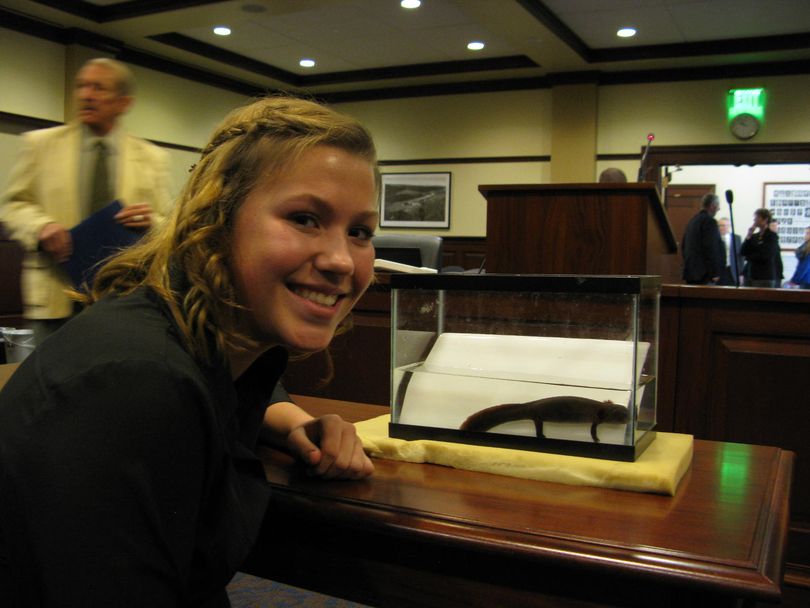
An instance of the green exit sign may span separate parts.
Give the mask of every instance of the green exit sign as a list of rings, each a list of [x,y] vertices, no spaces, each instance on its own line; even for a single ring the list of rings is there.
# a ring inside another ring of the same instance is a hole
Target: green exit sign
[[[765,88],[750,88],[748,89],[730,89],[727,96],[728,118],[730,120],[740,114],[751,114],[761,121],[764,117],[765,101]]]

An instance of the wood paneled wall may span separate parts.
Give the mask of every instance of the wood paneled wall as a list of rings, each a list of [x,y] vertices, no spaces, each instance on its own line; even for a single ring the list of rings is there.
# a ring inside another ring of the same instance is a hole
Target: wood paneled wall
[[[810,291],[796,290],[666,285],[663,290],[660,335],[659,385],[658,406],[660,425],[663,429],[692,434],[699,439],[777,446],[796,452],[791,513],[791,530],[788,549],[789,576],[810,587],[810,399]],[[744,475],[746,463],[729,463],[730,469]]]
[[[469,270],[482,268],[486,255],[486,239],[483,237],[445,237],[443,240],[443,259],[442,268],[450,267],[461,268],[465,270]]]
[[[19,327],[23,324],[22,312],[23,314],[20,279],[23,252],[18,243],[9,239],[4,230],[0,223],[0,326]]]

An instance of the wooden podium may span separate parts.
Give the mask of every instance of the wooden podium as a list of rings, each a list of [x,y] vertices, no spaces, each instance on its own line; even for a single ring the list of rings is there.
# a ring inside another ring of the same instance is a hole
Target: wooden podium
[[[677,243],[654,183],[589,183],[584,184],[510,185],[480,185],[479,190],[487,200],[486,270],[491,273],[548,274],[649,274],[666,275],[667,257],[677,252]]]

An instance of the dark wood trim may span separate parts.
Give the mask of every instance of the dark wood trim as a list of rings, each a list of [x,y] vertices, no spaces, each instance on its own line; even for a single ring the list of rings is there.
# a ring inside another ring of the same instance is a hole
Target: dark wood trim
[[[599,84],[603,86],[655,82],[669,82],[711,80],[727,78],[734,78],[778,76],[805,74],[810,73],[810,60],[805,60],[761,63],[729,64],[701,67],[681,68],[612,72],[600,72]]]
[[[194,153],[201,153],[202,149],[198,147],[191,146],[155,140],[150,140],[149,141],[162,148],[170,149]]]
[[[376,89],[364,89],[325,93],[313,92],[314,96],[328,103],[337,103],[391,99],[448,95],[526,90],[545,89],[551,86],[546,77],[531,77],[527,78],[467,82],[447,83],[401,87],[391,87]]]
[[[603,76],[599,71],[593,70],[587,71],[559,72],[549,73],[547,77],[550,86],[557,86],[581,84],[598,84]]]
[[[315,86],[329,84],[342,84],[352,82],[383,80],[412,77],[465,73],[483,71],[497,71],[539,67],[535,62],[525,55],[508,56],[469,60],[438,62],[420,64],[396,66],[392,68],[378,68],[328,73],[321,75],[300,77],[301,86]]]
[[[101,35],[81,28],[66,28],[64,32],[64,41],[65,45],[72,44],[82,45],[87,47],[96,49],[113,56],[117,58],[126,46],[119,40]]]
[[[106,22],[165,12],[198,6],[221,3],[222,0],[131,0],[102,7],[101,14],[102,22]]]
[[[81,18],[99,22],[102,11],[104,7],[80,0],[33,0],[38,4],[59,10]]]
[[[13,12],[0,8],[0,22],[2,28],[14,31],[50,41],[63,44],[67,44],[66,37],[66,28],[54,25]]]
[[[250,97],[258,97],[279,89],[264,88],[212,72],[162,58],[130,48],[123,48],[115,55],[118,60],[175,76],[188,80],[230,91]]]
[[[0,111],[0,125],[4,123],[13,125],[16,127],[21,127],[22,130],[30,130],[47,128],[55,126],[60,126],[61,122],[27,116]],[[0,126],[0,130],[5,131]]]
[[[486,242],[486,236],[444,236],[443,239],[445,245],[449,243],[452,244],[468,244],[472,243],[482,245],[480,246],[485,246]]]
[[[790,34],[682,43],[650,45],[637,45],[609,48],[591,48],[553,12],[539,0],[515,0],[539,22],[549,29],[585,61],[589,63],[599,63],[623,61],[635,61],[651,59],[670,58],[757,52],[767,52],[794,49],[802,49],[810,47],[810,33],[804,32]]]
[[[198,6],[218,3],[222,0],[131,0],[105,6],[95,5],[82,0],[33,0],[38,3],[83,18],[102,23],[165,12]]]
[[[717,144],[690,146],[652,146],[647,159],[653,158],[664,164],[679,164],[683,165],[708,164],[771,164],[794,163],[810,163],[810,142],[793,142],[791,143],[757,144]]]
[[[714,65],[698,67],[676,68],[611,72],[605,72],[596,70],[584,71],[549,73],[545,78],[549,86],[594,83],[603,86],[661,82],[669,82],[711,80],[722,78],[750,78],[804,74],[810,73],[810,59],[776,62]]]
[[[596,154],[596,161],[613,161],[636,160],[640,160],[641,155],[634,153],[620,154]]]
[[[444,164],[482,164],[501,163],[524,162],[550,162],[551,158],[549,155],[539,155],[535,156],[514,156],[492,157],[474,157],[440,158],[407,159],[397,160],[381,160],[377,163],[382,166],[419,165]]]
[[[695,42],[595,49],[591,49],[591,58],[588,62],[602,62],[633,61],[649,59],[672,58],[758,52],[765,52],[796,49],[802,49],[810,47],[810,33],[791,34]]]
[[[18,133],[25,131],[54,127],[64,124],[62,122],[26,116],[0,111],[0,132],[9,132],[9,130],[3,128],[3,123],[21,127],[20,129],[12,132]],[[149,141],[160,147],[164,148],[196,153],[201,153],[201,148],[192,146],[150,139]]]
[[[663,174],[662,168],[666,166],[679,165],[745,165],[768,164],[810,164],[810,143],[802,142],[790,143],[762,144],[732,144],[685,146],[652,146],[642,167],[643,174],[651,181],[656,181],[660,187]]]
[[[735,305],[744,302],[748,304],[762,303],[762,308],[757,312],[773,312],[768,306],[775,305],[810,305],[810,293],[806,290],[786,289],[745,288],[700,286],[680,284],[663,284],[661,292],[663,299],[668,298],[693,301],[705,301],[707,306],[718,306],[720,302]],[[804,327],[803,331],[810,339],[810,325],[806,324],[807,317],[796,317],[802,320]],[[764,331],[753,325],[746,330],[753,334],[764,334]],[[790,334],[789,330],[783,328],[779,333]],[[704,390],[708,384],[699,388]]]
[[[224,63],[231,67],[246,70],[267,77],[279,80],[290,85],[299,86],[301,77],[294,73],[234,52],[228,51],[224,49],[178,33],[172,32],[150,36],[148,38],[157,42],[220,62]]]
[[[542,2],[538,0],[515,0],[537,20],[549,29],[562,41],[566,44],[583,59],[590,63],[592,51],[576,33],[572,30],[562,21]]]
[[[0,22],[4,28],[65,45],[78,44],[104,52],[123,62],[151,69],[182,78],[252,97],[266,94],[270,89],[260,87],[206,70],[189,66],[129,47],[117,40],[99,35],[79,28],[60,28],[42,22],[0,9]]]

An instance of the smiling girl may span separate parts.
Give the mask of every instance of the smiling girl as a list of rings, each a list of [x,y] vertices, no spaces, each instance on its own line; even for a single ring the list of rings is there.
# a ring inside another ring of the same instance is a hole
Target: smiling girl
[[[288,98],[268,98],[229,114],[204,150],[169,220],[141,243],[112,259],[98,272],[92,290],[82,298],[89,307],[36,349],[17,370],[0,396],[0,605],[167,606],[228,606],[225,586],[244,560],[257,535],[271,492],[254,451],[258,441],[272,442],[294,453],[314,476],[360,480],[374,471],[352,426],[335,415],[314,419],[292,403],[278,383],[289,352],[312,352],[326,348],[372,280],[379,177],[372,137],[356,121],[315,103]]]

